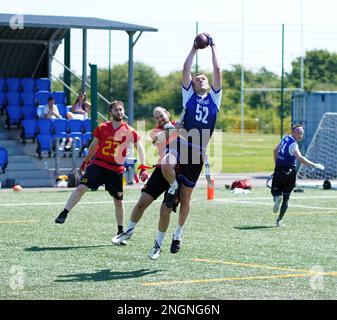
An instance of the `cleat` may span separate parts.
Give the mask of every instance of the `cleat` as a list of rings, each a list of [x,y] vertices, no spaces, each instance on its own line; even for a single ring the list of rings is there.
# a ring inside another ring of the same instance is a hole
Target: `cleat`
[[[154,241],[154,245],[153,247],[150,251],[148,255],[149,258],[153,260],[155,260],[159,258],[161,253],[161,248],[157,242],[158,241]]]
[[[282,197],[280,196],[274,196],[274,201],[273,212],[276,213],[278,212],[282,199]]]
[[[168,209],[169,208],[173,208],[174,206],[177,202],[178,188],[177,189],[169,188],[166,195],[165,199],[165,203]]]
[[[111,241],[114,245],[125,245],[127,244],[126,240],[127,240],[132,236],[133,230],[134,229],[130,229],[125,232],[120,233],[120,234],[115,237],[112,238]]]
[[[119,244],[122,245],[127,245],[127,240],[121,240],[123,241]],[[119,232],[117,232],[117,236],[125,232],[123,231]]]
[[[67,217],[67,214],[69,214],[65,212],[63,210],[55,220],[55,223],[62,224],[64,223]]]
[[[277,219],[276,222],[276,227],[284,227],[285,226],[282,221],[282,220]]]
[[[181,240],[177,240],[179,239],[175,240],[173,237],[170,249],[170,252],[173,254],[177,253],[180,250],[181,246]]]

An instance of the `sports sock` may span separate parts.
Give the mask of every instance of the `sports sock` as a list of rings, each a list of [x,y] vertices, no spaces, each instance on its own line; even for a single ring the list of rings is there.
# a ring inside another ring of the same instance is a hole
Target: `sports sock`
[[[128,223],[128,225],[126,231],[130,230],[135,228],[137,224],[138,223],[135,223],[130,220]],[[133,229],[132,231],[133,234]]]
[[[162,246],[165,235],[165,232],[162,232],[158,230],[157,237],[156,236],[156,241],[160,247]]]
[[[173,235],[174,240],[180,240],[180,239],[182,235],[183,230],[183,226],[181,226],[178,224],[175,231],[174,236]]]
[[[118,234],[119,234],[123,232],[123,225],[118,225]]]
[[[283,199],[283,201],[281,207],[279,216],[278,220],[282,220],[285,213],[288,207],[288,200]]]
[[[178,188],[178,184],[176,180],[173,180],[175,181],[171,184],[170,185],[171,188],[175,190]]]
[[[64,213],[67,215],[69,213],[69,209],[68,211],[65,207],[64,210],[61,212]]]

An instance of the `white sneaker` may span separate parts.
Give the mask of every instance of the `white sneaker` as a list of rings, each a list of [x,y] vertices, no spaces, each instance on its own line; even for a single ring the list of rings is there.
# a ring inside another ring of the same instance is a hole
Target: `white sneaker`
[[[112,238],[111,241],[114,245],[126,245],[127,243],[126,239],[127,240],[132,236],[133,230],[132,228],[131,230],[127,230],[127,231],[120,234]]]
[[[285,226],[282,221],[283,220],[278,220],[277,218],[276,223],[276,227],[284,227]]]
[[[158,241],[154,241],[154,245],[153,247],[150,251],[148,255],[149,258],[153,260],[155,260],[159,258],[161,253],[161,248],[157,242]]]
[[[276,196],[275,195],[274,200],[273,212],[276,213],[278,212],[281,204],[282,198],[282,196]]]

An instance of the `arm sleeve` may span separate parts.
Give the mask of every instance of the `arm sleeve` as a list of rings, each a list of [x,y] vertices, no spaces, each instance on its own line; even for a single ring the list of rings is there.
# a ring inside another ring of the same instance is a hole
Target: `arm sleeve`
[[[293,142],[289,147],[289,154],[292,156],[294,156],[294,154],[297,150],[298,155],[301,155],[301,153],[298,147],[298,144],[295,142]]]
[[[192,85],[192,83],[191,81],[188,87],[189,88],[185,88],[182,84],[182,94],[183,106],[186,106],[187,103],[189,99],[190,99],[194,92]]]
[[[101,127],[100,126],[96,127],[96,128],[93,133],[93,136],[99,139],[100,139],[101,133],[100,135],[101,131]]]
[[[218,110],[220,109],[222,94],[222,89],[220,88],[219,90],[215,91],[212,85],[211,88],[210,94],[212,99],[216,105]]]

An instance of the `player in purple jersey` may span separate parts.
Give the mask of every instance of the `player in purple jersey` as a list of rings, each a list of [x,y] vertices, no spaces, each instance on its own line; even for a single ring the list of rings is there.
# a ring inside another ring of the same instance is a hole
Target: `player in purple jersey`
[[[274,149],[274,154],[275,168],[272,182],[271,193],[273,196],[274,202],[273,213],[278,213],[281,204],[279,216],[276,221],[276,226],[280,227],[284,226],[282,220],[287,209],[290,195],[296,183],[296,163],[298,160],[301,164],[322,170],[326,168],[321,164],[312,162],[302,155],[298,147],[298,142],[302,140],[304,132],[302,125],[293,125],[291,135],[288,135],[283,138]]]
[[[165,201],[167,207],[172,208],[178,193],[180,198],[181,204],[178,223],[173,238],[171,246],[171,253],[177,253],[180,248],[183,228],[190,210],[191,195],[201,172],[204,161],[205,151],[214,129],[217,116],[221,104],[222,86],[222,79],[220,63],[217,50],[212,37],[207,34],[209,47],[212,55],[213,73],[211,86],[206,75],[202,73],[191,76],[191,69],[193,61],[198,49],[193,45],[184,63],[182,83],[183,109],[179,128],[178,126],[180,137],[170,144],[166,156],[163,158],[161,167],[163,175],[170,185]],[[178,163],[179,167],[179,174],[177,178],[175,168]],[[161,249],[155,246],[153,250],[154,255]]]

